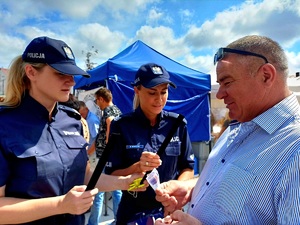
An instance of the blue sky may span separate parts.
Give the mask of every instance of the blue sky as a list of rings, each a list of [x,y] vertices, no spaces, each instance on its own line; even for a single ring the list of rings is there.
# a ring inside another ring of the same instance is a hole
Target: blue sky
[[[285,50],[289,60],[290,74],[294,74],[300,70],[300,56],[299,52],[300,46],[300,0],[267,0],[263,1],[215,0],[87,0],[64,0],[60,1],[46,0],[0,0],[0,19],[1,23],[0,30],[0,67],[7,68],[14,57],[21,54],[29,41],[38,36],[46,36],[63,40],[73,49],[77,64],[85,70],[85,56],[82,52],[86,52],[96,48],[99,53],[92,56],[91,61],[99,65],[108,59],[114,56],[137,40],[140,40],[165,55],[187,66],[202,72],[212,74],[212,83],[215,83],[215,68],[213,64],[213,55],[218,48],[224,46],[240,37],[251,34],[256,34],[268,36],[280,43]]]

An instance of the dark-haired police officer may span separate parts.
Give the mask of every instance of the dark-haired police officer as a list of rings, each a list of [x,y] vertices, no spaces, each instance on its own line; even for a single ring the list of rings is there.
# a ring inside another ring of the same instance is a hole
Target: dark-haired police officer
[[[134,100],[134,112],[115,118],[111,125],[111,134],[114,134],[118,140],[114,143],[109,161],[106,168],[106,173],[114,175],[126,175],[135,172],[142,172],[151,170],[157,168],[161,182],[167,181],[173,179],[185,180],[193,177],[193,173],[194,161],[192,157],[192,150],[185,120],[181,123],[164,152],[159,157],[156,153],[176,120],[179,114],[168,112],[163,110],[168,97],[168,90],[169,86],[176,88],[175,84],[170,81],[169,73],[162,66],[152,63],[148,63],[140,67],[136,74],[134,83],[133,83],[135,95]],[[155,191],[149,186],[146,191],[137,193],[124,191],[118,210],[116,225],[131,223],[145,224],[149,214],[156,218],[163,216],[163,209],[161,204],[155,200]]]

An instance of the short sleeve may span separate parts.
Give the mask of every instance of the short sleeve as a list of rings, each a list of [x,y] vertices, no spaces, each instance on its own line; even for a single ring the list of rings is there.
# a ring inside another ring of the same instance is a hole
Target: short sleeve
[[[8,176],[9,176],[8,162],[5,156],[4,155],[2,147],[0,147],[0,187],[4,186],[6,184]]]

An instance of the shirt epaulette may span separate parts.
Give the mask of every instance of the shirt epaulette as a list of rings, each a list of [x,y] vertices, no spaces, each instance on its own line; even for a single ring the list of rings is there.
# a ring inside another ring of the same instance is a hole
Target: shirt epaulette
[[[80,113],[76,110],[70,107],[63,105],[58,105],[58,108],[61,110],[65,111],[69,116],[74,118],[78,120],[82,119],[81,118],[81,117]]]
[[[2,105],[4,106],[0,106],[0,112],[3,112],[8,109],[11,109],[11,107],[6,106]]]
[[[175,118],[176,119],[179,115],[179,114],[174,112],[170,112],[164,111],[167,113],[164,115]],[[183,121],[186,125],[187,123],[187,121],[184,117]]]
[[[178,117],[178,113],[172,112],[166,112],[166,116],[167,115],[171,117],[177,118]]]

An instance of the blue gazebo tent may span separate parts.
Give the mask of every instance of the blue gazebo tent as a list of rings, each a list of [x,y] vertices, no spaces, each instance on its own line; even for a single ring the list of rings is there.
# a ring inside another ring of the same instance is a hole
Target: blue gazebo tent
[[[210,104],[209,93],[211,89],[211,85],[210,74],[206,74],[187,67],[161,54],[141,41],[137,41],[112,58],[95,68],[87,72],[92,76],[88,79],[83,77],[76,77],[76,82],[75,89],[88,90],[94,89],[106,84],[108,88],[112,91],[113,97],[113,101],[124,113],[132,111],[132,104],[134,93],[131,83],[134,79],[136,72],[142,64],[152,62],[164,66],[169,73],[172,81],[177,85],[177,89],[169,88],[169,98],[165,110],[179,113],[184,115],[188,122],[188,128],[191,140],[194,142],[209,141],[211,136],[210,133]]]

